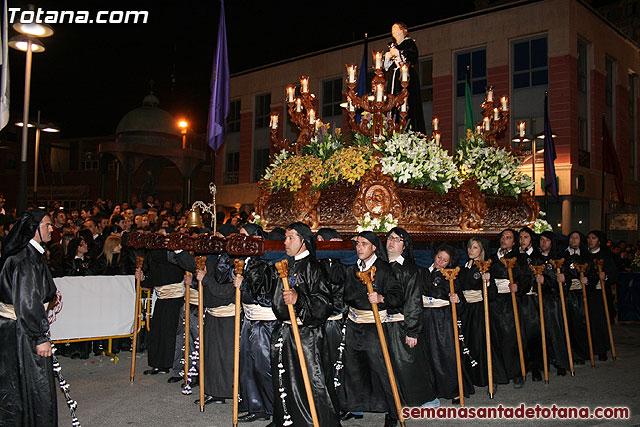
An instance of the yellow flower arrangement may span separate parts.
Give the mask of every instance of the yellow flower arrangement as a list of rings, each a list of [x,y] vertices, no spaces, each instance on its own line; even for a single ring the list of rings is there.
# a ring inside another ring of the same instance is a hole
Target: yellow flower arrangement
[[[352,184],[361,179],[363,175],[377,163],[377,160],[371,156],[372,152],[370,148],[362,146],[348,146],[334,153],[325,163],[325,181],[328,183],[335,182],[341,179],[347,181]]]
[[[323,165],[321,160],[315,157],[307,155],[296,155],[288,158],[281,163],[278,167],[273,170],[270,180],[272,190],[278,190],[282,188],[286,188],[293,192],[297,191],[301,186],[301,182],[302,176],[306,174],[310,175],[313,188],[318,188],[322,185],[323,177],[317,173],[322,170]]]

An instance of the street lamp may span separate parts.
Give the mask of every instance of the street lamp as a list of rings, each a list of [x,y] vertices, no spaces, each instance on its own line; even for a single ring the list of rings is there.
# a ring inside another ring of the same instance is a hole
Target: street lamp
[[[182,119],[178,122],[178,126],[181,132],[182,136],[182,150],[186,149],[186,137],[188,125],[187,121],[183,119]]]
[[[39,53],[45,50],[44,44],[37,39],[37,37],[47,37],[53,34],[53,29],[49,26],[45,24],[32,23],[28,24],[15,23],[13,27],[17,31],[22,34],[12,37],[7,44],[12,48],[26,52],[25,78],[24,101],[23,118],[21,123],[28,123],[29,112],[32,53]],[[19,176],[17,206],[17,210],[18,214],[26,210],[27,200],[27,156],[28,148],[27,144],[28,130],[28,124],[27,128],[23,127],[22,135],[21,154],[21,159],[19,171]]]
[[[45,124],[40,123],[40,112],[38,109],[37,116],[37,120],[35,124],[27,123],[27,128],[35,127],[36,129],[35,141],[34,164],[34,184],[33,203],[36,204],[37,202],[38,170],[39,164],[39,153],[40,133],[41,131],[49,133],[56,133],[61,131],[54,125],[49,123]],[[19,122],[14,124],[19,127],[23,127],[25,123]]]

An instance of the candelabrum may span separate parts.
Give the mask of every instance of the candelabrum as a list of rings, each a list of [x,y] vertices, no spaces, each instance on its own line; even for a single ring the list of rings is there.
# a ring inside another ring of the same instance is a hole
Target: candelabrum
[[[295,96],[296,87],[292,84],[286,88],[286,101],[291,121],[299,129],[300,133],[295,141],[289,141],[287,138],[279,139],[277,135],[279,118],[278,114],[272,114],[271,117],[270,127],[271,131],[270,135],[271,141],[276,150],[274,151],[279,151],[283,149],[298,154],[303,147],[309,144],[317,129],[322,123],[317,114],[313,102],[316,96],[309,91],[309,78],[303,75],[300,80],[300,97]]]
[[[476,127],[476,131],[483,134],[488,142],[498,147],[498,140],[504,133],[508,126],[509,120],[508,98],[502,97],[498,103],[494,99],[493,85],[487,88],[487,95],[485,100],[481,106],[482,110],[482,123]]]
[[[374,52],[374,76],[372,80],[372,89],[373,95],[365,94],[358,96],[355,90],[357,85],[356,74],[357,68],[354,64],[347,66],[347,77],[346,81],[348,89],[346,96],[347,100],[345,107],[348,113],[350,126],[356,132],[375,138],[383,134],[385,130],[389,133],[394,132],[403,132],[406,126],[406,119],[408,111],[408,95],[409,73],[408,64],[400,64],[400,82],[403,90],[397,95],[385,94],[386,84],[382,67],[382,52]],[[392,109],[397,109],[401,120],[397,124],[390,114]],[[362,109],[364,113],[360,123],[356,123],[355,117],[358,109]]]

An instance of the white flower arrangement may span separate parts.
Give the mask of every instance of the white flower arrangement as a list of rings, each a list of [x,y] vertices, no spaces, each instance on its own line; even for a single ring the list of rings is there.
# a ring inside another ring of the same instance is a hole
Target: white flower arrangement
[[[384,140],[382,151],[383,157],[380,161],[384,173],[393,176],[394,180],[403,184],[407,183],[413,186],[421,186],[435,191],[442,195],[461,184],[462,181],[459,176],[453,158],[438,144],[432,139],[430,140],[420,134],[411,131],[401,134],[395,133],[390,137]]]
[[[274,171],[287,159],[293,154],[284,149],[282,149],[279,153],[275,155],[272,163],[265,169],[265,173],[262,179],[265,180],[270,180]]]
[[[518,159],[505,149],[487,145],[486,141],[479,135],[474,134],[461,141],[456,151],[456,157],[461,176],[465,178],[475,177],[481,191],[494,195],[516,196],[525,191],[533,190],[533,181],[529,176],[520,172],[519,167],[521,163]]]
[[[387,232],[389,231],[398,225],[398,220],[393,218],[392,214],[390,213],[383,217],[377,217],[373,218],[369,212],[366,212],[363,217],[358,218],[358,225],[356,229],[357,233],[364,231],[383,232]]]
[[[253,212],[252,219],[249,220],[249,222],[261,227],[262,228],[264,229],[266,224],[266,221],[263,221],[261,217],[258,214],[254,213]]]
[[[553,231],[553,229],[551,225],[544,218],[546,217],[546,213],[542,211],[540,211],[538,215],[531,228],[535,233],[540,234],[546,231]]]

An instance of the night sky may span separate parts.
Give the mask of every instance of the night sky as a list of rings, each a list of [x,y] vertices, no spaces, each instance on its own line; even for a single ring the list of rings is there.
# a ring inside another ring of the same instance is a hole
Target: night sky
[[[192,128],[199,132],[205,132],[210,94],[209,87],[217,34],[220,0],[157,2],[159,1],[45,1],[33,5],[46,10],[110,10],[149,10],[148,24],[54,24],[55,35],[43,40],[47,49],[44,53],[34,54],[31,96],[31,117],[40,109],[44,122],[51,121],[61,127],[61,138],[113,135],[119,120],[128,111],[141,105],[142,98],[149,92],[149,81],[154,80],[154,92],[160,98],[161,107],[177,117],[187,117]],[[365,32],[371,37],[390,32],[391,23],[403,20],[409,27],[470,11],[474,8],[471,0],[444,2],[391,2],[374,10],[378,2],[321,1],[317,2],[285,1],[250,1],[226,0],[225,5],[230,69],[232,74],[277,61],[362,39]],[[10,49],[12,122],[20,120],[22,115],[25,53]],[[9,0],[9,7],[26,8],[27,2]]]

